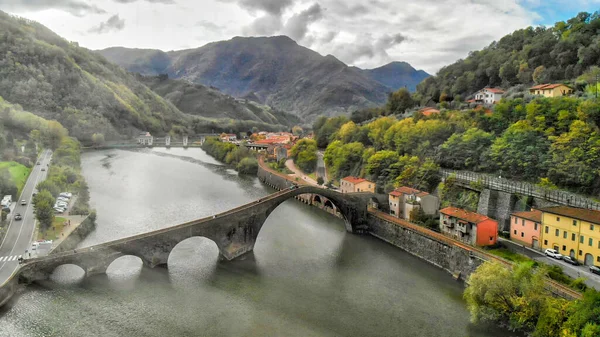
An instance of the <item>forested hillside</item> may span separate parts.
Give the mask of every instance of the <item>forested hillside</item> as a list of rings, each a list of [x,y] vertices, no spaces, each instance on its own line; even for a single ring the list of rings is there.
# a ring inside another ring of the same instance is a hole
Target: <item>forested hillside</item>
[[[519,84],[558,82],[570,82],[577,85],[580,89],[595,80],[595,76],[583,76],[590,67],[600,63],[600,16],[598,12],[591,14],[584,12],[569,20],[558,22],[552,27],[530,27],[516,31],[491,44],[483,50],[471,52],[467,58],[441,69],[436,76],[427,78],[417,86],[418,98],[424,102],[431,99],[436,102],[456,99],[464,99],[470,94],[486,86],[507,88]]]
[[[39,23],[15,17],[0,11],[0,96],[12,103],[19,104],[25,109],[48,119],[56,119],[69,129],[72,135],[84,141],[91,140],[92,133],[101,132],[108,138],[114,138],[122,134],[132,134],[138,130],[148,130],[159,134],[168,132],[176,128],[184,128],[191,119],[138,81],[119,67],[108,62],[101,56],[80,47],[75,43],[66,41]]]
[[[496,173],[506,177],[531,181],[548,187],[559,186],[584,193],[595,194],[600,193],[600,105],[597,100],[571,97],[544,98],[504,100],[491,112],[482,109],[457,111],[446,111],[426,117],[417,112],[414,117],[401,120],[390,117],[382,117],[363,125],[358,125],[344,117],[320,118],[314,125],[315,137],[320,147],[326,147],[325,160],[332,177],[338,178],[348,175],[361,175],[376,181],[382,190],[388,191],[398,185],[407,185],[430,190],[437,185],[435,172],[441,167]]]
[[[226,118],[241,121],[249,121],[273,125],[289,129],[294,125],[298,125],[303,123],[301,119],[294,115],[280,111],[276,109],[243,99],[237,99],[222,93],[217,89],[204,86],[200,84],[194,84],[188,81],[171,79],[166,74],[157,76],[144,76],[138,75],[136,78],[158,94],[172,103],[181,111],[187,114],[215,119]]]

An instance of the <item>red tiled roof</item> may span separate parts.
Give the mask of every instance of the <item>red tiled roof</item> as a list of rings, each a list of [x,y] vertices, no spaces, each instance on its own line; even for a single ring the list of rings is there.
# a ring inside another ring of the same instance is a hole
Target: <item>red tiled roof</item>
[[[419,192],[421,193],[417,193],[416,196],[418,197],[422,197],[430,194],[427,192]]]
[[[593,210],[566,206],[555,206],[539,209],[543,212],[566,216],[577,219],[597,224],[600,224],[600,211]]]
[[[511,214],[511,215],[516,217],[525,219],[540,223],[542,219],[542,212],[538,210],[530,210],[532,211],[515,212]]]
[[[540,84],[530,88],[530,90],[535,90],[539,89],[541,90],[552,89],[561,86],[565,86],[569,88],[571,88],[570,86],[563,84]]]
[[[341,179],[344,180],[353,184],[355,184],[367,181],[369,181],[363,178],[353,176],[349,176]]]
[[[484,221],[490,219],[490,218],[484,215],[477,213],[472,212],[462,209],[454,207],[447,207],[439,211],[441,213],[453,217],[455,217],[469,222],[476,223],[476,224]]]
[[[499,94],[503,94],[505,92],[501,89],[497,88],[485,88],[483,89],[493,93]]]
[[[397,188],[388,194],[395,196],[399,196],[405,194],[415,194],[419,196],[418,194],[423,193],[427,193],[416,189],[405,186],[404,186]]]
[[[289,137],[285,136],[275,136],[270,138],[256,141],[255,143],[258,144],[281,144],[288,143],[289,141]]]

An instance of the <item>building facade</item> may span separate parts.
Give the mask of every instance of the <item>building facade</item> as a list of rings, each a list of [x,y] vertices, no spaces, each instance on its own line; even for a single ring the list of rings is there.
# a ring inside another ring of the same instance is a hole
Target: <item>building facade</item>
[[[529,90],[531,95],[541,95],[545,97],[556,97],[565,96],[573,94],[573,89],[567,85],[561,84],[541,84],[530,88]]]
[[[153,142],[154,137],[148,132],[141,132],[137,138],[137,143],[141,145],[146,145],[150,146],[154,143]]]
[[[439,198],[428,193],[415,189],[409,187],[403,186],[389,193],[389,198],[388,196],[390,210],[390,214],[398,218],[409,220],[412,210],[420,208],[427,215],[436,215],[439,208]]]
[[[481,103],[490,105],[496,103],[501,100],[504,93],[504,91],[500,89],[496,88],[484,88],[474,93],[474,99],[476,103]]]
[[[541,232],[542,212],[538,210],[531,210],[533,211],[517,212],[511,214],[510,223],[510,239],[535,249],[540,249],[540,244]]]
[[[541,234],[542,242],[541,248],[544,249],[550,248],[555,249],[562,254],[570,256],[587,265],[593,265],[600,266],[600,211],[577,208],[565,206],[557,206],[539,209],[542,211],[542,223],[543,229]]]
[[[498,222],[484,215],[472,212],[462,209],[454,207],[446,207],[440,211],[440,228],[441,232],[462,242],[475,246],[487,246],[496,244],[498,235]]]
[[[375,183],[362,178],[351,176],[340,179],[340,188],[342,193],[365,192],[370,192],[375,193]]]

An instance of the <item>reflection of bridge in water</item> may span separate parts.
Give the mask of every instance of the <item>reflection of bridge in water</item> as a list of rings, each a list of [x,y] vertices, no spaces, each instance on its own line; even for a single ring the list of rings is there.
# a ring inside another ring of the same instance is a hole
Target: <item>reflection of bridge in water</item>
[[[192,147],[198,147],[202,146],[208,137],[219,137],[219,134],[197,134],[193,136],[172,136],[168,135],[164,137],[145,136],[137,137],[139,138],[125,141],[110,141],[101,146],[96,146],[92,148],[96,149],[128,148],[151,147],[181,147],[185,148]]]
[[[29,259],[22,263],[10,280],[0,286],[0,305],[4,304],[14,293],[19,283],[27,283],[48,279],[54,270],[60,265],[69,264],[77,265],[84,270],[86,276],[105,273],[110,264],[119,257],[130,255],[139,257],[145,266],[151,267],[167,265],[169,255],[176,245],[189,238],[198,236],[207,238],[215,242],[223,259],[231,260],[253,250],[257,238],[264,223],[273,210],[286,200],[302,195],[319,196],[319,200],[326,200],[324,207],[334,208],[344,220],[347,232],[364,232],[367,228],[367,205],[374,195],[367,193],[355,193],[343,194],[335,191],[312,186],[295,186],[290,182],[289,187],[253,202],[213,216],[154,231],[93,246],[54,254],[44,257]]]

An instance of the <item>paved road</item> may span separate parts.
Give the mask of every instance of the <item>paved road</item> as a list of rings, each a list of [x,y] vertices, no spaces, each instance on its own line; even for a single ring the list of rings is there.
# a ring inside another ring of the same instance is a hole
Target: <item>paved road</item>
[[[308,176],[298,168],[296,166],[292,159],[288,159],[285,163],[286,167],[291,171],[298,177],[308,183],[315,186],[319,186],[315,180]]]
[[[596,290],[600,290],[600,276],[589,272],[589,267],[585,266],[574,266],[563,261],[548,257],[542,253],[532,249],[524,248],[520,245],[511,241],[502,238],[501,241],[505,244],[510,246],[509,248],[514,251],[527,256],[537,261],[552,265],[556,265],[562,267],[565,274],[573,278],[582,277],[586,279],[586,284],[591,287],[595,288]]]
[[[18,266],[18,257],[24,253],[30,246],[35,226],[35,220],[33,212],[33,205],[31,202],[33,192],[38,183],[46,178],[47,172],[47,165],[51,158],[51,152],[45,149],[39,160],[42,165],[34,165],[33,169],[28,179],[22,192],[21,199],[15,201],[16,205],[13,210],[9,215],[10,220],[7,232],[0,246],[0,285],[4,283],[11,276]],[[14,221],[14,215],[19,212],[23,218],[21,221]],[[27,205],[23,206],[19,204],[22,199],[27,200]],[[40,170],[45,169],[45,171]]]

